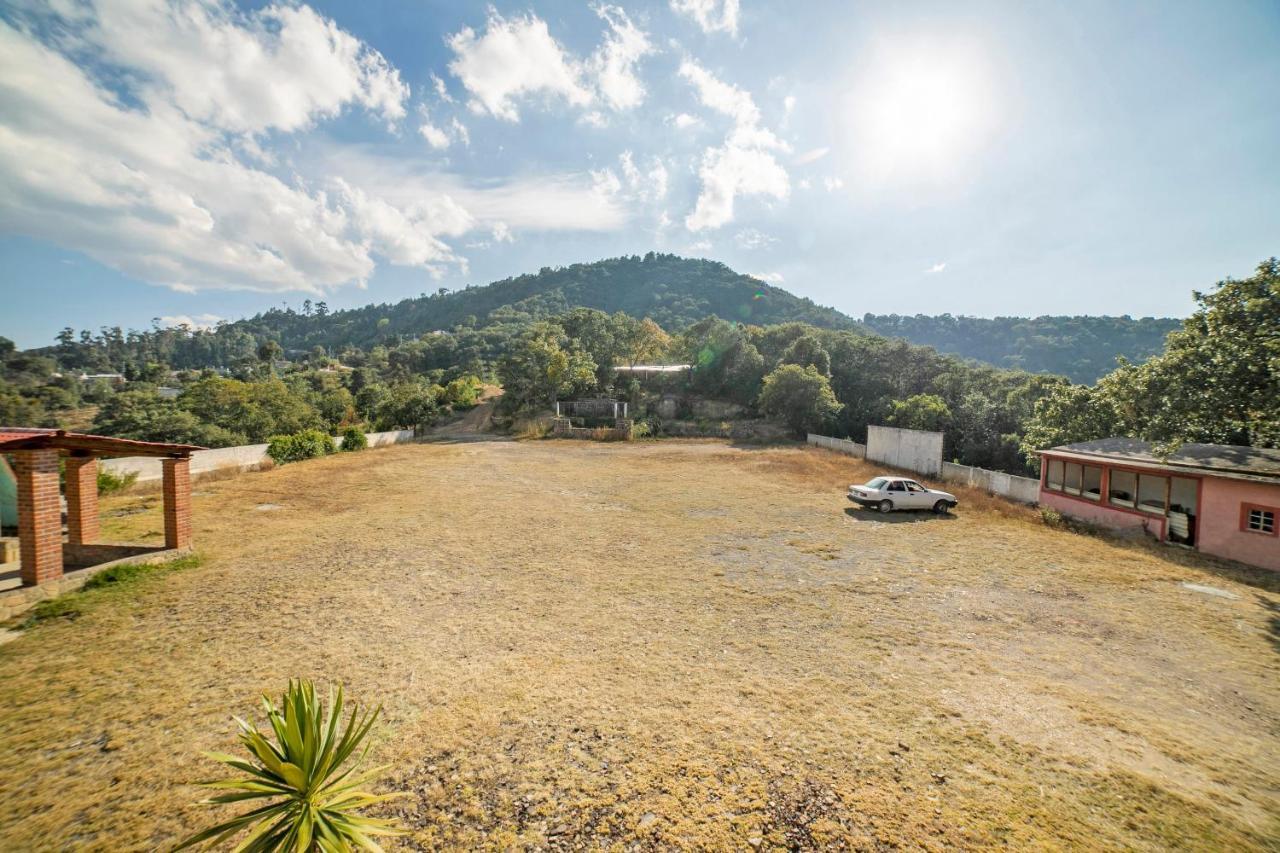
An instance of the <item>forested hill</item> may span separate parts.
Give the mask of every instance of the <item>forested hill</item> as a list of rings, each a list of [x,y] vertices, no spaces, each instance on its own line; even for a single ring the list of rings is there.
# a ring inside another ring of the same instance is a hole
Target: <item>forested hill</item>
[[[1182,325],[1180,320],[1168,318],[1132,318],[1128,316],[1043,316],[1034,318],[998,317],[994,319],[948,315],[930,316],[866,315],[862,322],[867,328],[887,337],[898,337],[948,353],[1006,368],[1063,375],[1078,383],[1090,384],[1116,367],[1116,358],[1120,355],[1137,364],[1163,351],[1165,335]]]
[[[329,313],[320,308],[301,312],[273,310],[236,324],[252,332],[267,331],[287,350],[307,350],[317,345],[336,350],[348,345],[367,347],[392,337],[415,338],[434,330],[450,330],[459,325],[473,327],[554,316],[572,308],[585,307],[612,313],[620,311],[638,318],[649,317],[667,330],[680,330],[712,314],[728,320],[759,325],[798,321],[824,328],[843,329],[857,327],[857,320],[734,271],[720,262],[652,253],[642,256],[629,256],[554,268],[452,292],[443,291],[397,302]]]
[[[324,302],[305,301],[300,308],[277,308],[206,331],[165,329],[143,332],[103,329],[100,335],[65,328],[54,345],[34,352],[54,357],[62,369],[137,373],[153,362],[179,369],[230,367],[258,359],[262,345],[279,345],[290,358],[320,350],[329,356],[416,340],[435,331],[485,331],[486,352],[501,352],[504,344],[534,321],[555,317],[579,307],[652,319],[668,332],[677,333],[709,316],[760,327],[797,321],[832,331],[874,332],[1001,367],[1069,376],[1075,382],[1090,383],[1114,367],[1117,355],[1138,363],[1161,351],[1164,335],[1179,324],[1176,320],[1118,317],[977,318],[942,316],[868,315],[861,321],[733,270],[719,262],[652,253],[554,268],[452,292],[446,290],[401,301],[330,312]]]

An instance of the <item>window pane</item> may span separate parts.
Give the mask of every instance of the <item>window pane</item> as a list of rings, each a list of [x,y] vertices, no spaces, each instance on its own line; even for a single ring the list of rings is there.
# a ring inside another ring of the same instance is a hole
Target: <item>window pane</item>
[[[1195,516],[1197,509],[1196,503],[1197,493],[1197,481],[1189,478],[1175,477],[1171,479],[1170,510]]]
[[[1135,497],[1137,490],[1136,474],[1134,472],[1112,469],[1109,478],[1109,499],[1112,504],[1131,508],[1135,506]]]
[[[1168,478],[1142,474],[1139,477],[1138,500],[1138,508],[1144,511],[1164,515]]]
[[[1086,466],[1083,470],[1083,496],[1093,500],[1100,500],[1101,494],[1101,483],[1102,469],[1098,467]]]
[[[1064,488],[1066,492],[1073,494],[1080,494],[1081,488],[1081,475],[1082,465],[1075,463],[1067,463],[1065,473],[1065,483]]]
[[[1272,534],[1275,530],[1275,514],[1271,511],[1258,508],[1249,510],[1247,526],[1249,530]]]
[[[1053,490],[1061,491],[1063,484],[1063,462],[1060,460],[1053,460],[1051,459],[1048,464],[1047,487]]]

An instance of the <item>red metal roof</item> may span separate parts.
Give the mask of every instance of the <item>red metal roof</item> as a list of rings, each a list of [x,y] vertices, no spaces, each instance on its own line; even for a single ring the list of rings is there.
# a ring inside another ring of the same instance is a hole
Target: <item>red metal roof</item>
[[[0,426],[0,447],[7,451],[42,449],[53,449],[93,456],[156,456],[185,457],[197,450],[206,449],[195,445],[141,441],[73,432],[57,429],[10,427]]]

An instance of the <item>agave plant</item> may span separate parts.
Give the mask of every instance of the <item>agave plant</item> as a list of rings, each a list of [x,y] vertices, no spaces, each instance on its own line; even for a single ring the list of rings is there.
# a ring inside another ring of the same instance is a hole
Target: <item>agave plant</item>
[[[382,708],[361,714],[355,705],[346,726],[339,736],[343,702],[343,688],[330,692],[327,715],[310,680],[291,681],[278,709],[264,694],[262,702],[276,742],[269,740],[252,724],[237,717],[241,741],[251,755],[248,761],[221,752],[206,755],[248,775],[243,777],[199,783],[206,787],[226,791],[201,802],[210,805],[259,800],[271,802],[191,836],[174,849],[181,849],[210,841],[216,845],[247,829],[251,830],[234,850],[255,853],[262,851],[324,851],[381,850],[371,837],[404,834],[392,821],[365,817],[357,813],[363,807],[401,795],[376,795],[358,789],[386,768],[381,766],[353,776],[368,751],[367,745],[349,769],[341,769],[369,733]]]

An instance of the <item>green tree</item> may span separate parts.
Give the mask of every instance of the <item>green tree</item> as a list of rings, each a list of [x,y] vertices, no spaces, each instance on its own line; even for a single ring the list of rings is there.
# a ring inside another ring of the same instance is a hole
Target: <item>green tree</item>
[[[802,366],[812,365],[822,374],[829,377],[831,373],[831,357],[816,335],[810,334],[805,334],[793,341],[783,354],[781,362],[785,364],[794,364]]]
[[[886,419],[888,425],[909,429],[941,432],[946,431],[952,421],[952,413],[946,402],[941,397],[930,394],[917,394],[902,400],[897,400],[892,403],[891,411]]]
[[[797,435],[818,430],[839,412],[842,407],[832,390],[828,379],[811,365],[803,367],[789,363],[778,368],[764,378],[759,398],[760,409],[768,415],[783,420]]]

